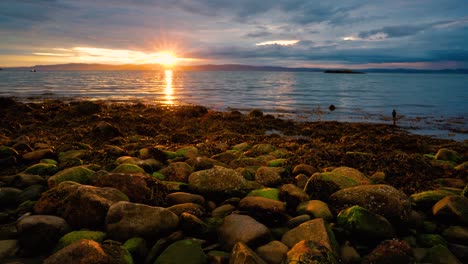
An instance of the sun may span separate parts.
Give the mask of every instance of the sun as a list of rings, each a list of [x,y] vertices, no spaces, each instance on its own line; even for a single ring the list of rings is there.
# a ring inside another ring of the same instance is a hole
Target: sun
[[[163,51],[165,52],[159,52],[156,57],[155,62],[160,64],[166,67],[170,67],[175,65],[176,64],[178,59],[177,57],[174,53],[167,51]]]

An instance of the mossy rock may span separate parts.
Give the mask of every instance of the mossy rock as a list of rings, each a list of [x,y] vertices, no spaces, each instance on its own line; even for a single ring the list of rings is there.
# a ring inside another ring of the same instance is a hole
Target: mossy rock
[[[332,172],[324,172],[322,173],[315,173],[310,177],[305,186],[304,191],[312,197],[317,198],[320,200],[327,200],[329,196],[335,192],[343,189],[357,186],[361,184],[356,180],[340,173]]]
[[[37,163],[39,164],[35,164],[27,168],[24,172],[28,174],[38,175],[42,176],[51,175],[55,174],[58,170],[58,168],[55,164],[41,163]]]
[[[164,150],[163,153],[165,154],[166,158],[170,160],[170,159],[174,159],[179,157],[183,157],[177,153],[178,152]]]
[[[60,183],[65,181],[69,181],[76,182],[82,184],[88,184],[90,180],[90,179],[94,174],[95,172],[83,166],[76,166],[78,167],[74,167],[66,169],[55,174],[48,179],[48,184],[50,189],[56,186]]]
[[[395,231],[393,227],[387,219],[364,208],[359,206],[354,206],[340,212],[337,217],[337,222],[338,226],[342,227],[356,235],[363,236],[370,239],[386,239],[391,238],[395,236]]]
[[[450,161],[456,163],[458,163],[461,159],[461,158],[457,152],[446,148],[442,148],[440,149],[439,149],[435,156],[436,161],[437,160],[441,160]]]
[[[287,159],[281,158],[280,159],[276,159],[268,161],[267,164],[270,167],[280,167],[285,165],[287,161]]]
[[[427,247],[425,248],[432,247],[437,245],[441,245],[446,247],[448,245],[447,242],[441,235],[437,234],[421,234],[417,236],[417,242],[423,247]]]
[[[251,196],[260,197],[266,198],[274,200],[279,201],[279,196],[280,190],[276,188],[261,188],[263,189],[259,189],[253,190],[247,194],[247,196]]]
[[[449,195],[453,195],[454,193],[455,192],[449,190],[443,189],[436,189],[438,190],[433,190],[425,191],[418,193],[412,194],[409,198],[414,207],[427,208],[431,207],[440,200]]]
[[[453,254],[446,246],[440,245],[436,245],[429,249],[424,257],[420,262],[421,263],[440,263],[455,264],[459,264],[463,263],[454,256]]]
[[[135,260],[135,261],[144,259],[148,252],[148,249],[147,244],[145,239],[141,237],[135,237],[127,240],[122,246],[124,248],[132,255]]]
[[[332,221],[333,219],[333,215],[329,207],[325,202],[318,200],[308,200],[310,201],[305,201],[299,204],[296,209],[296,212],[298,215],[305,214],[312,216],[314,218],[322,218],[328,221]]]
[[[187,158],[193,158],[198,156],[199,155],[199,151],[196,147],[190,146],[186,147],[184,147],[179,149],[175,152],[177,156]]]
[[[233,146],[232,149],[232,150],[237,151],[243,152],[246,151],[252,147],[247,143],[243,142],[245,143],[241,143]]]
[[[176,242],[168,246],[155,261],[154,264],[166,264],[170,263],[173,264],[202,264],[207,263],[207,257],[203,251],[200,244],[194,240],[184,239]]]
[[[66,162],[67,160],[76,159],[80,159],[86,152],[86,150],[82,149],[78,150],[72,150],[64,152],[60,152],[58,155],[58,158],[59,162]]]
[[[154,178],[158,179],[159,180],[165,180],[166,178],[167,177],[163,174],[159,172],[153,172],[151,176]]]
[[[41,163],[49,164],[58,165],[58,162],[56,160],[52,159],[43,159],[39,161],[41,162],[39,163]]]
[[[111,171],[114,173],[120,173],[133,174],[137,174],[141,173],[144,174],[145,172],[145,170],[138,166],[134,164],[126,163],[122,164],[121,164]]]
[[[73,243],[82,239],[86,239],[95,241],[99,243],[101,243],[105,240],[106,236],[106,233],[98,231],[73,231],[71,232],[66,234],[62,237],[60,238],[56,247],[54,251],[57,251]]]
[[[19,155],[18,151],[17,151],[13,148],[6,146],[0,146],[0,158],[2,158],[12,156],[18,157]]]

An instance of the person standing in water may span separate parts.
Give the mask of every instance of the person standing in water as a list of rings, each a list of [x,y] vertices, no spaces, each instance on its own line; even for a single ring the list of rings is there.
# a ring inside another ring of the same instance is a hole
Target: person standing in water
[[[393,109],[392,114],[393,121],[393,125],[396,126],[396,118],[397,114],[395,109]]]

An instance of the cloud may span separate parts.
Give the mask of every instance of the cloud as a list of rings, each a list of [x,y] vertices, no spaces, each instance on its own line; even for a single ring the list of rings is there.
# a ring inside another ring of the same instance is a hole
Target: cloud
[[[270,41],[267,41],[255,44],[257,45],[255,46],[275,45],[286,46],[291,46],[296,44],[301,40],[274,40]]]

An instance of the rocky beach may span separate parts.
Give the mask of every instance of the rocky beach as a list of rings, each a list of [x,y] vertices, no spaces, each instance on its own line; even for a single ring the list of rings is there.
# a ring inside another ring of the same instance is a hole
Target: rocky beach
[[[307,122],[280,119],[257,110],[244,113],[238,111],[220,112],[201,106],[168,106],[137,103],[110,103],[95,101],[47,101],[36,103],[19,102],[9,98],[0,98],[0,263],[11,263],[272,263],[468,263],[468,143],[411,134],[391,124],[350,123],[329,121]]]

